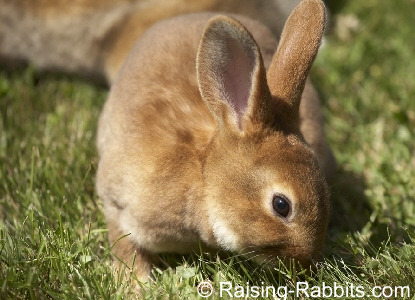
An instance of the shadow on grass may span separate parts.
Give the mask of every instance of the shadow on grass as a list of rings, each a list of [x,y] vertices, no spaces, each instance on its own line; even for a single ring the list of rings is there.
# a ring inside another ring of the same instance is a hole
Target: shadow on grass
[[[340,233],[346,233],[360,231],[369,220],[371,208],[364,194],[365,186],[365,181],[362,175],[340,169],[331,186],[331,199],[332,203],[331,218],[329,226],[329,235],[336,235]]]
[[[325,250],[324,257],[336,259],[340,258],[350,263],[355,264],[357,258],[354,253],[350,243],[350,239],[355,239],[356,233],[361,233],[363,229],[370,219],[371,211],[370,205],[364,193],[365,187],[365,181],[362,175],[341,169],[341,165],[331,185],[331,216],[329,224]]]
[[[336,14],[340,12],[346,3],[346,1],[332,0],[324,0],[324,2],[326,5],[331,14]]]
[[[370,253],[381,247],[387,242],[400,244],[404,242],[410,243],[411,239],[408,233],[410,229],[393,225],[397,223],[392,217],[386,222],[384,216],[378,215],[382,213],[370,204],[369,200],[365,195],[366,184],[363,175],[340,169],[334,181],[331,186],[331,197],[332,207],[326,246],[325,257],[340,257],[347,261],[352,262],[359,258],[353,250],[354,245],[361,247]]]

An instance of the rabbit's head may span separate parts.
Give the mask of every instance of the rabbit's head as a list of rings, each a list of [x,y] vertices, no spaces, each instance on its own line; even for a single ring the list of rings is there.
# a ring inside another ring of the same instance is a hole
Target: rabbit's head
[[[218,16],[211,19],[205,29],[197,57],[197,71],[199,87],[202,97],[217,122],[217,128],[205,153],[204,162],[204,171],[206,206],[209,222],[218,245],[225,249],[248,253],[261,258],[276,256],[294,258],[306,265],[321,254],[329,218],[329,198],[327,185],[313,152],[305,142],[299,130],[299,105],[307,76],[319,48],[325,25],[325,8],[320,0],[305,0],[293,11],[286,24],[267,75],[259,48],[251,35],[240,23],[229,17]]]

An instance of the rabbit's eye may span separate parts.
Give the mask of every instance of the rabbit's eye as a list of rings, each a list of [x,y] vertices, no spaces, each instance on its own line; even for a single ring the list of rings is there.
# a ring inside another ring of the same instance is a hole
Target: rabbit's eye
[[[274,195],[273,200],[273,208],[277,214],[282,216],[283,217],[287,217],[290,211],[290,204],[286,197],[282,195]]]

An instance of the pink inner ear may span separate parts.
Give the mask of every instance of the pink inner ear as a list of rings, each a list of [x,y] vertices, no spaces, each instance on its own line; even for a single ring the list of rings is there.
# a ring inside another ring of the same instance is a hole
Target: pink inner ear
[[[228,59],[227,64],[225,63],[223,75],[224,91],[228,101],[234,108],[238,118],[238,124],[240,129],[243,116],[247,108],[252,85],[252,74],[255,63],[255,57],[253,53],[246,53],[239,43],[232,39],[227,40]]]

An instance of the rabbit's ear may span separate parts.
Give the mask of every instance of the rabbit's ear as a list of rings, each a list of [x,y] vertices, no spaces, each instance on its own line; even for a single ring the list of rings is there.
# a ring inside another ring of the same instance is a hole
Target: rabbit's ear
[[[271,66],[268,71],[268,84],[273,98],[278,101],[282,100],[286,105],[294,114],[298,115],[298,110],[302,94],[307,76],[318,51],[324,32],[326,17],[325,7],[321,0],[303,0],[293,11],[286,22],[285,26],[282,33],[278,48],[272,60]]]
[[[237,21],[227,16],[220,15],[213,18],[209,21],[205,29],[199,48],[197,59],[197,72],[199,87],[202,97],[219,123],[236,123],[241,130],[243,117],[247,111],[252,111],[256,105],[253,101],[262,90],[269,92],[266,80],[266,74],[259,49],[253,38],[246,28]]]

